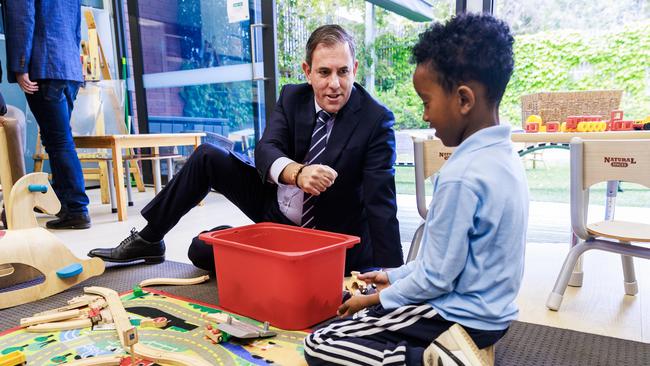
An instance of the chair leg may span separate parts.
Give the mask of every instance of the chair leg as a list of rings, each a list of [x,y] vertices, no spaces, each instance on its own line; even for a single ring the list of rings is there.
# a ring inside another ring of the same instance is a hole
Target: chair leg
[[[547,300],[546,305],[550,310],[558,311],[563,298],[563,296],[576,263],[580,257],[586,250],[590,249],[588,245],[584,242],[581,242],[571,248],[560,271],[553,289]]]
[[[153,159],[152,163],[153,165],[154,193],[157,194],[160,192],[161,188],[161,174],[160,159],[155,158],[157,159]]]
[[[34,160],[34,172],[42,172],[43,170],[43,160]]]
[[[99,170],[99,174],[100,178],[99,178],[101,197],[101,203],[106,204],[110,203],[109,182],[107,177],[108,173],[107,163],[104,161],[99,161],[98,164]]]
[[[116,213],[119,211],[117,210],[116,195],[115,186],[113,172],[113,162],[109,160],[108,162],[107,160],[107,165],[109,185],[109,192],[111,207],[111,213]]]
[[[413,261],[416,258],[419,251],[423,235],[424,227],[426,222],[422,222],[418,228],[417,228],[411,243],[407,257],[406,263]]]
[[[125,178],[127,194],[128,202],[128,206],[130,207],[134,205],[133,203],[132,192],[131,179],[131,175],[129,167],[129,161],[125,159],[124,163],[125,167]]]
[[[145,188],[142,177],[141,172],[140,165],[138,161],[134,161],[133,165],[131,167],[131,171],[134,177],[138,191],[139,192],[145,192]]]
[[[579,257],[573,270],[571,276],[569,280],[568,285],[574,287],[581,287],[583,283],[583,256]],[[576,235],[572,233],[571,244],[571,249],[576,246],[580,242]]]
[[[167,161],[167,169],[168,167],[167,176],[167,183],[169,183],[173,177],[174,167],[173,158],[168,158]]]
[[[626,295],[635,296],[638,292],[638,285],[636,279],[634,267],[633,257],[626,255],[621,255],[622,265],[623,265],[624,283],[624,287]]]

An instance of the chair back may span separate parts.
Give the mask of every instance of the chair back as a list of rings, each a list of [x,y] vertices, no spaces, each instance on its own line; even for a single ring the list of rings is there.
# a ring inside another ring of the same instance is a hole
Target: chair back
[[[580,237],[584,239],[590,237],[586,230],[587,220],[587,207],[589,200],[589,188],[594,184],[607,181],[623,181],[640,184],[650,189],[650,140],[584,140],[580,138],[573,138],[570,145],[571,159],[571,215],[573,231]]]
[[[426,199],[425,181],[439,171],[449,158],[454,149],[449,147],[444,146],[441,140],[432,138],[428,139],[418,138],[414,138],[414,157],[415,173],[416,199],[418,211],[422,218],[425,218],[428,210]]]

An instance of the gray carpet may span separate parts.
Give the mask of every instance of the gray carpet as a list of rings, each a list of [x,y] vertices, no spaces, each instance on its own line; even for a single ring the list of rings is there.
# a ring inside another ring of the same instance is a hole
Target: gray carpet
[[[547,365],[560,366],[564,365],[571,366],[587,365],[591,366],[626,365],[634,366],[641,365],[650,365],[650,345],[647,344],[527,323],[515,322],[506,335],[497,345],[496,364],[503,366],[537,366]],[[30,316],[37,312],[43,311],[64,305],[67,300],[81,294],[84,286],[105,286],[120,292],[128,290],[144,279],[156,277],[195,277],[206,273],[190,265],[173,262],[166,262],[162,264],[150,266],[141,265],[135,266],[113,266],[108,268],[103,276],[89,280],[65,292],[40,301],[0,311],[0,331],[17,326],[21,318]],[[217,304],[216,280],[212,279],[208,282],[200,285],[179,287],[171,286],[159,286],[155,288],[177,295],[195,299],[211,304]]]

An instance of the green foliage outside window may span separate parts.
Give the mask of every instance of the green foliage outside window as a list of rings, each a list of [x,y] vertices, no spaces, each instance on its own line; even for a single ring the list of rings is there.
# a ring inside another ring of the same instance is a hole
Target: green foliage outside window
[[[560,30],[515,36],[515,71],[500,106],[501,119],[517,126],[521,125],[521,114],[520,99],[521,95],[545,91],[592,90],[599,89],[621,89],[625,91],[621,105],[627,118],[641,119],[650,114],[650,33],[650,20],[628,24],[611,30],[583,31]],[[375,96],[396,114],[396,129],[425,128],[426,124],[421,120],[422,108],[420,100],[413,89],[411,78],[414,67],[410,62],[410,50],[421,30],[415,27],[402,38],[389,33],[379,36],[373,46],[378,56],[376,65]],[[302,82],[301,74],[286,73],[280,80],[280,84]],[[367,51],[360,46],[357,58],[361,61],[368,60]],[[365,80],[365,70],[361,67],[356,80],[363,85]],[[301,59],[290,60],[285,58],[283,63],[300,65]],[[354,34],[357,40],[363,39],[363,32],[361,36]]]
[[[575,32],[564,30],[517,36],[515,44],[515,71],[502,102],[500,114],[502,118],[518,125],[521,123],[520,95],[544,91],[590,90],[601,89],[624,89],[621,107],[625,112],[626,118],[640,119],[650,114],[650,21],[627,24],[621,28],[608,31],[589,31]]]

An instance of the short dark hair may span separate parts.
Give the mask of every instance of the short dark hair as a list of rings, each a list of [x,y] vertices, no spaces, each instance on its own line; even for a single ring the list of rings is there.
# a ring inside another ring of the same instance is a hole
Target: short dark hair
[[[412,60],[419,65],[426,65],[438,74],[438,82],[448,93],[460,83],[470,81],[478,81],[486,87],[488,100],[498,105],[503,95],[514,68],[513,52],[512,48],[514,41],[507,23],[485,14],[462,14],[449,19],[445,24],[437,23],[433,25],[419,36],[419,40],[412,50]]]
[[[354,40],[341,26],[333,24],[327,24],[319,27],[311,33],[306,45],[306,51],[305,62],[311,67],[313,52],[319,44],[324,44],[327,46],[333,46],[338,43],[346,43],[348,44],[353,60],[355,57],[355,44]]]

